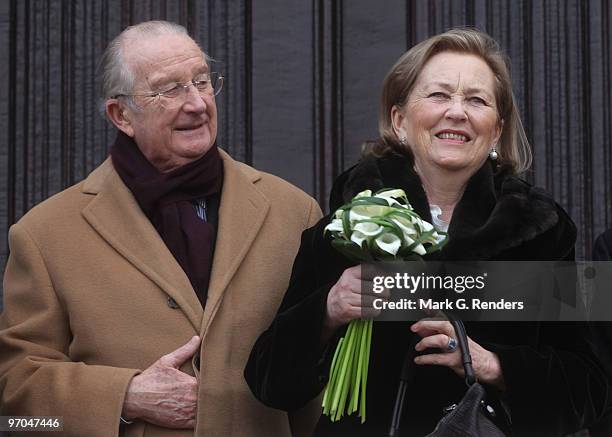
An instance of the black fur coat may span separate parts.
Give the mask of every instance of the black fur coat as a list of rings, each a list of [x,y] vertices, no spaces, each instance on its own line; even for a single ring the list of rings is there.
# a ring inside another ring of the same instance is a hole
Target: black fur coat
[[[595,356],[585,326],[577,323],[498,323],[466,322],[468,336],[499,356],[507,389],[503,395],[488,387],[489,396],[501,410],[501,401],[510,412],[513,436],[560,436],[580,429],[601,415],[606,401],[607,381]],[[290,286],[273,323],[259,338],[253,349],[244,375],[255,396],[267,405],[289,411],[299,408],[319,394],[326,384],[334,342],[322,352],[319,343],[327,293],[350,263],[331,247],[328,239],[323,237],[323,229],[330,220],[329,215],[302,235],[301,247],[295,261]],[[464,194],[454,211],[449,229],[450,240],[442,251],[429,255],[428,259],[457,260],[569,260],[574,258],[575,226],[565,212],[544,192],[513,176],[495,173],[488,162],[469,181]],[[374,322],[368,386],[367,422],[362,426],[351,416],[333,425],[324,417],[320,422],[319,435],[387,435],[403,358],[413,335],[409,330],[409,322]],[[419,178],[413,170],[413,162],[409,157],[366,158],[337,178],[330,199],[330,210],[334,211],[363,189],[403,188],[416,211],[426,220],[431,221],[429,205]],[[405,411],[401,426],[403,435],[424,435],[433,430],[445,407],[460,400],[465,392],[464,381],[448,368],[433,366],[418,366],[413,384],[408,388]]]

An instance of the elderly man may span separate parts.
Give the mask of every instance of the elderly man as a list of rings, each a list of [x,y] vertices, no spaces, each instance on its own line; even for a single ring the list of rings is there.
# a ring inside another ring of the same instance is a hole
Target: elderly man
[[[63,416],[63,435],[84,437],[135,436],[280,436],[312,430],[321,408],[316,407],[290,415],[262,406],[251,394],[241,374],[256,337],[269,325],[285,292],[301,232],[319,220],[321,212],[314,199],[284,181],[235,161],[216,146],[217,118],[215,98],[223,79],[209,69],[206,56],[180,25],[156,21],[129,27],[109,44],[99,67],[106,115],[119,131],[108,159],[82,182],[56,195],[29,211],[9,232],[11,253],[4,278],[5,309],[0,319],[0,409],[3,415]]]

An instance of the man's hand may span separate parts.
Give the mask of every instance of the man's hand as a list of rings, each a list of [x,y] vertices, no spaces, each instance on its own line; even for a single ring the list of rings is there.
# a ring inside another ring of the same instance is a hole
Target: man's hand
[[[195,418],[197,407],[197,392],[198,384],[196,378],[178,370],[181,365],[199,351],[200,341],[199,336],[194,336],[189,342],[172,352],[163,356],[140,374],[133,378],[128,387],[121,416],[127,420],[140,419],[166,428],[194,429],[195,425]]]

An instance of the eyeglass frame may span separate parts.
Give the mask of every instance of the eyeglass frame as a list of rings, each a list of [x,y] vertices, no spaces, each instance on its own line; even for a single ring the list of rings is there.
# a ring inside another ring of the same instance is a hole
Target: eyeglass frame
[[[179,97],[180,93],[174,97],[170,97],[164,94],[181,87],[187,94],[189,86],[193,85],[199,93],[196,83],[196,78],[202,76],[208,76],[208,82],[210,82],[213,91],[212,95],[217,96],[223,87],[224,77],[220,72],[208,72],[199,74],[189,81],[185,82],[175,82],[175,85],[171,88],[167,90],[140,94],[116,94],[110,97],[113,99],[117,99],[120,97],[142,97],[157,98],[164,97],[172,100]],[[220,85],[218,90],[214,93],[214,87],[212,83],[212,79],[213,75],[217,75],[215,82],[216,83],[220,80]]]

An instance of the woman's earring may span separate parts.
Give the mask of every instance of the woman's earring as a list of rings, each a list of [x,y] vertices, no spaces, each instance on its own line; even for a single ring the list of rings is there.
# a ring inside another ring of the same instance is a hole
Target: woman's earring
[[[498,158],[498,153],[496,149],[495,145],[494,145],[489,153],[489,157],[492,161],[496,161]]]
[[[402,146],[406,146],[407,142],[407,140],[406,136],[402,136],[400,139],[400,143]]]

